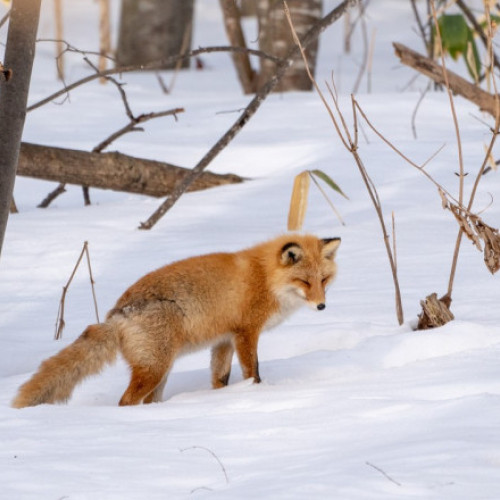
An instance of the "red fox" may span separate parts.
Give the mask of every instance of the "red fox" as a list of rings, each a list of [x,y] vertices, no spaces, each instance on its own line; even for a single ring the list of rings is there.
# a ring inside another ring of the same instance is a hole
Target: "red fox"
[[[247,249],[233,253],[218,253],[194,257],[176,262],[145,275],[125,292],[107,315],[105,322],[88,326],[77,340],[42,363],[37,373],[21,387],[11,406],[17,408],[69,400],[75,386],[85,378],[100,371],[105,364],[113,363],[119,351],[131,367],[131,380],[119,404],[130,405],[160,401],[169,372],[177,356],[212,345],[211,363],[212,387],[219,388],[228,385],[233,354],[235,350],[244,376],[260,383],[257,352],[258,339],[261,332],[278,324],[304,303],[319,311],[325,309],[325,288],[336,276],[335,254],[341,238],[321,239],[311,235],[286,235]]]

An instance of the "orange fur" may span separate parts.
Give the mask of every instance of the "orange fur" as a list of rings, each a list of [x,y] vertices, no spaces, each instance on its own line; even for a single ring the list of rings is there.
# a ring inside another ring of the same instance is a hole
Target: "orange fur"
[[[322,240],[310,235],[286,235],[239,252],[210,254],[176,262],[147,274],[127,290],[108,314],[104,324],[89,326],[75,342],[44,362],[32,378],[21,387],[12,405],[17,408],[67,400],[78,383],[88,376],[98,372],[105,364],[113,362],[119,350],[131,368],[131,381],[120,401],[120,406],[159,401],[169,372],[177,356],[212,344],[212,384],[215,389],[228,384],[233,353],[237,354],[244,377],[260,382],[258,367],[257,347],[260,331],[273,327],[304,303],[320,310],[325,307],[325,288],[336,275],[334,256],[341,239]]]

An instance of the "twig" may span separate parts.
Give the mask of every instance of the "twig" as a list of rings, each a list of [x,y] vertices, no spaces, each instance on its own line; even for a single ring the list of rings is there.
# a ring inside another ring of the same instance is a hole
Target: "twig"
[[[180,449],[180,452],[183,453],[186,451],[189,451],[199,449],[203,450],[209,453],[217,462],[222,470],[223,473],[225,478],[226,484],[229,484],[229,478],[226,470],[223,464],[217,455],[210,449],[206,447],[202,446],[191,446],[191,447]]]
[[[368,56],[367,69],[367,93],[371,93],[372,74],[373,60],[375,44],[376,34],[376,28],[372,28],[372,34],[370,40]]]
[[[414,139],[417,139],[416,124],[415,126],[416,116],[420,106],[424,99],[427,93],[430,89],[430,83],[429,81],[426,87],[422,92],[417,102],[414,110],[412,114],[411,123],[412,130]]]
[[[110,136],[93,148],[92,152],[96,153],[100,153],[119,137],[129,132],[136,131],[144,131],[136,126],[140,123],[143,123],[156,118],[173,115],[176,119],[177,114],[184,112],[184,108],[176,108],[174,109],[158,112],[154,112],[146,114],[142,114],[136,117],[132,117],[129,123],[117,131],[110,135]]]
[[[417,24],[422,40],[427,51],[429,51],[430,46],[427,42],[425,30],[424,26],[421,19],[420,15],[416,6],[416,0],[411,0],[411,4]],[[429,57],[430,56],[432,55],[428,53]]]
[[[6,23],[10,16],[11,11],[9,10],[2,18],[0,21],[0,28]]]
[[[397,271],[398,266],[397,259],[397,252],[396,239],[396,235],[395,218],[394,211],[392,211],[392,225],[393,245],[392,249],[394,258],[394,263],[396,271]]]
[[[380,473],[386,478],[390,481],[398,486],[402,487],[402,484],[395,480],[390,476],[383,470],[375,465],[367,461],[368,462],[365,462],[367,466],[371,467]]]
[[[459,205],[463,205],[464,175],[464,167],[461,138],[458,121],[455,108],[453,96],[450,87],[444,56],[444,52],[439,25],[435,8],[434,0],[430,0],[431,7],[436,30],[436,38],[440,48],[441,60],[443,76],[449,99],[450,105],[455,131],[457,143],[459,166]]]
[[[67,191],[65,190],[66,184],[64,183],[59,183],[59,185],[52,191],[42,200],[38,206],[38,208],[47,208],[53,200],[57,198],[57,197]]]
[[[100,323],[98,313],[96,297],[94,287],[94,283],[90,263],[90,259],[87,240],[85,241],[83,247],[68,281],[63,288],[63,290],[56,320],[56,326],[55,339],[57,340],[61,338],[65,326],[64,315],[65,300],[67,292],[83,257],[86,253],[92,291],[97,322]]]
[[[189,48],[192,36],[192,20],[186,26],[184,31],[183,38],[181,43],[181,47],[180,54],[184,55]],[[168,88],[171,93],[175,85],[176,80],[183,63],[184,59],[180,58],[176,63],[172,77]]]
[[[150,229],[171,209],[186,190],[201,174],[211,162],[232,140],[255,113],[264,100],[280,81],[286,71],[300,54],[300,49],[292,47],[285,58],[280,61],[277,65],[275,73],[257,92],[242,114],[230,128],[205,155],[192,170],[190,174],[175,188],[171,196],[165,200],[155,212],[149,217],[147,221],[140,224],[139,229]],[[304,36],[301,42],[305,47],[319,36],[326,28],[340,17],[350,5],[356,4],[358,0],[344,0],[334,9],[314,25]]]
[[[418,165],[403,153],[393,144],[380,132],[376,128],[371,122],[359,104],[359,102],[355,100],[355,104],[357,111],[359,111],[361,115],[365,121],[375,134],[395,152],[402,158],[412,166],[417,169],[425,175],[435,186],[443,191],[450,198],[458,204],[458,200],[457,200],[427,172],[424,169],[427,164],[442,150],[444,146],[442,146],[428,159],[421,165]]]
[[[368,39],[366,22],[365,17],[365,11],[364,7],[361,2],[359,5],[359,17],[361,20],[361,28],[363,44],[363,53],[361,65],[352,91],[353,95],[357,93],[363,76],[367,67],[368,61],[368,54],[369,50],[368,45]]]
[[[345,226],[345,223],[343,219],[338,211],[324,190],[314,176],[311,171],[308,171],[310,177],[313,181],[335,214],[343,226]]]
[[[255,56],[272,60],[278,63],[282,63],[283,59],[270,55],[258,50],[251,49],[240,47],[215,46],[192,50],[184,54],[173,56],[163,59],[145,64],[133,65],[111,68],[83,78],[69,85],[65,85],[64,88],[33,104],[28,107],[26,111],[31,111],[38,108],[64,94],[68,93],[75,88],[99,78],[115,74],[119,74],[136,71],[160,69],[166,65],[174,63],[179,60],[182,60],[198,56],[199,54],[221,52],[245,52]],[[85,52],[89,55],[93,52]],[[353,2],[358,0],[349,0]],[[99,53],[94,54],[99,55]]]
[[[94,286],[95,284],[93,277],[90,259],[89,251],[88,246],[88,242],[85,242],[85,246],[87,263],[88,267],[90,280],[91,284],[92,293],[97,323],[101,323],[100,322],[98,311],[97,300]]]

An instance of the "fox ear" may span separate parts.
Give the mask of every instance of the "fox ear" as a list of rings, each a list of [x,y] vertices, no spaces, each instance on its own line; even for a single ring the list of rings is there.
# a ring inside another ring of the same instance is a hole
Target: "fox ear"
[[[291,242],[284,245],[281,250],[281,256],[280,260],[283,265],[291,265],[295,264],[301,260],[303,256],[303,250],[296,242]]]
[[[342,240],[338,237],[334,238],[322,239],[323,246],[322,249],[322,256],[332,261],[335,256],[337,250]]]

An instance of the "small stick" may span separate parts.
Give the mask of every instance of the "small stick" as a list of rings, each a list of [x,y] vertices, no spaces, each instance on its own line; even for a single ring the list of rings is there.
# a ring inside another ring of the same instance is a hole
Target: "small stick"
[[[327,202],[328,203],[343,226],[345,226],[345,223],[340,214],[337,210],[324,190],[311,172],[312,171],[308,171],[310,177],[313,181]]]
[[[367,68],[367,93],[371,93],[371,87],[372,73],[373,61],[375,42],[376,34],[376,30],[377,29],[373,28],[371,37],[370,41],[368,57]]]
[[[371,467],[380,473],[390,481],[398,486],[402,487],[402,484],[395,480],[391,477],[383,470],[375,465],[367,461],[368,462],[365,462],[367,466]]]
[[[430,88],[430,82],[428,82],[427,86],[424,91],[422,91],[414,110],[412,114],[411,123],[412,130],[414,139],[417,139],[416,124],[415,124],[417,112],[418,112],[419,108],[425,97]]]
[[[397,261],[397,256],[396,237],[395,218],[394,211],[392,211],[392,225],[393,243],[393,247],[394,265],[397,273],[398,264]]]
[[[96,295],[94,286],[95,284],[93,277],[91,265],[89,251],[88,247],[88,243],[86,240],[84,244],[89,274],[92,292],[97,323],[100,323],[99,315],[98,310]]]
[[[183,453],[186,451],[189,451],[199,449],[203,450],[209,453],[218,463],[224,475],[226,482],[226,484],[229,484],[229,478],[226,470],[223,464],[217,455],[210,449],[206,447],[202,446],[191,446],[191,447],[180,449],[180,452]]]
[[[55,339],[59,340],[62,336],[65,325],[64,316],[65,300],[67,292],[83,257],[86,253],[92,291],[97,322],[100,323],[99,318],[93,278],[90,263],[90,258],[88,248],[88,242],[85,240],[83,247],[68,281],[63,288],[63,290],[56,320],[56,326]]]
[[[0,21],[0,28],[6,23],[10,16],[10,9],[2,18]]]

